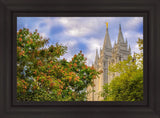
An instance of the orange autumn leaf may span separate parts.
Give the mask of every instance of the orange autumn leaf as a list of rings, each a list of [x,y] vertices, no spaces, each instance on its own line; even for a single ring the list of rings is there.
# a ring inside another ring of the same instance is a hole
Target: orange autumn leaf
[[[37,73],[36,69],[33,73],[33,74],[37,74]]]
[[[22,80],[23,83],[26,81]]]
[[[37,89],[36,88],[36,86],[33,86],[33,90]]]
[[[19,32],[22,32],[22,29],[20,29]]]
[[[59,79],[56,81],[61,82],[61,80]]]
[[[29,40],[32,42],[30,43],[33,43],[33,39]]]
[[[74,63],[74,66],[77,67],[77,63]]]
[[[38,81],[40,77],[38,75],[37,80]]]
[[[37,53],[39,54],[40,52],[38,49]]]
[[[23,93],[27,92],[25,91],[27,90],[23,89]]]
[[[94,75],[93,78],[94,79],[97,77]]]
[[[53,87],[54,83],[50,83],[50,87]]]
[[[62,91],[60,89],[57,94],[60,95]]]
[[[96,69],[92,66],[91,69],[92,70]]]
[[[19,38],[20,43],[22,40],[22,38]]]
[[[63,86],[61,84],[60,89],[63,89]]]
[[[78,56],[76,55],[75,53],[74,58]]]
[[[66,69],[65,67],[65,71],[68,71],[67,67]]]
[[[48,73],[51,73],[51,70],[49,70]]]
[[[22,54],[24,57],[24,53],[26,52],[22,51],[18,54],[21,56]]]
[[[69,82],[71,82],[72,78],[73,77],[69,77]]]

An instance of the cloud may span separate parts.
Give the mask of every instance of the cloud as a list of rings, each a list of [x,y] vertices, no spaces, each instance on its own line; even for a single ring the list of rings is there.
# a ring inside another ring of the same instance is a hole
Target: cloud
[[[78,44],[81,43],[85,44],[86,46],[86,50],[88,51],[82,50],[82,53],[84,53],[84,55],[87,59],[87,64],[90,65],[91,65],[94,60],[96,51],[96,49],[100,49],[101,46],[102,48],[103,40],[101,39],[96,39],[92,37],[93,38],[87,39],[89,38],[84,38],[80,40],[77,40],[73,39],[69,41],[64,42],[64,43],[62,44],[67,45],[68,49],[68,53],[61,57],[62,58],[66,58],[68,60],[72,60],[70,59],[74,56],[72,55],[79,53],[81,49],[78,48]]]
[[[106,30],[106,26],[105,23],[108,22],[109,24],[109,32],[112,45],[113,47],[114,41],[117,41],[119,28],[120,23],[122,27],[122,31],[126,40],[127,37],[128,42],[131,46],[132,53],[138,51],[136,40],[137,42],[138,38],[143,38],[143,18],[141,17],[18,17],[18,22],[17,30],[20,28],[24,27],[28,28],[32,31],[36,30],[37,28],[41,36],[45,37],[50,39],[50,44],[54,44],[57,42],[67,46],[68,48],[68,53],[60,58],[64,57],[69,60],[73,55],[78,53],[82,49],[84,54],[87,58],[88,64],[91,65],[94,60],[95,56],[96,49],[100,49],[103,45],[104,38]]]
[[[87,58],[87,64],[90,65],[94,62],[96,51],[97,48],[99,50],[101,46],[102,48],[103,43],[103,39],[96,39],[92,37],[93,38],[87,39],[85,39],[81,40],[81,41],[86,43],[87,47],[88,50],[86,51],[85,55]]]
[[[67,35],[75,37],[80,37],[81,35],[81,37],[85,36],[99,32],[102,28],[103,26],[105,29],[105,23],[108,22],[112,23],[112,22],[116,21],[116,18],[114,17],[63,17],[58,19],[57,18],[57,22],[59,22],[65,29],[65,35]]]
[[[136,28],[140,26],[139,25],[143,23],[143,17],[134,17],[132,18],[125,23],[124,25],[127,31],[128,29],[131,30],[135,30],[138,29]]]
[[[87,18],[87,20],[83,18],[80,17],[70,18],[71,17],[67,18],[69,17],[65,18],[67,17],[63,18],[65,17],[61,18],[58,20],[61,25],[63,25],[63,26],[65,29],[65,35],[68,35],[74,37],[80,37],[85,36],[91,33],[93,33],[95,26],[93,25],[95,21],[96,20],[91,19],[93,20],[91,20]]]
[[[138,38],[144,39],[143,38],[143,34],[135,31],[128,31],[124,32],[124,33],[127,38],[128,42],[131,47],[131,51],[132,55],[134,52],[138,53],[139,52],[139,48],[137,47],[138,45],[137,44]]]

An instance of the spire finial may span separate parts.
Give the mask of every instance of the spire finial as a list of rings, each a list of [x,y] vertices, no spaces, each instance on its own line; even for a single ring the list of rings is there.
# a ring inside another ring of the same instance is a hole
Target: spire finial
[[[119,30],[121,30],[121,24],[119,24]]]
[[[106,22],[106,27],[108,30],[108,22]]]

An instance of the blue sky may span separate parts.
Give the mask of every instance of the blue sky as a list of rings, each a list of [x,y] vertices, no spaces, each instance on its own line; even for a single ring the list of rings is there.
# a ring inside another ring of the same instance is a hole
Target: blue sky
[[[105,34],[106,30],[106,26],[105,23],[108,22],[109,33],[112,45],[114,44],[114,41],[117,41],[119,28],[119,24],[121,24],[123,35],[125,40],[127,39],[128,43],[128,47],[130,44],[132,54],[135,52],[139,52],[137,42],[138,38],[143,38],[143,17],[17,17],[17,30],[18,30],[24,27],[29,28],[31,32],[35,31],[35,29],[37,29],[41,36],[46,37],[44,38],[49,38],[50,40],[49,44],[54,44],[57,42],[61,44],[65,45],[69,48],[68,49],[67,53],[63,56],[60,58],[65,58],[69,61],[73,56],[73,55],[78,53],[81,49],[87,59],[87,64],[90,65],[92,64],[95,58],[95,54],[96,50],[102,48]]]

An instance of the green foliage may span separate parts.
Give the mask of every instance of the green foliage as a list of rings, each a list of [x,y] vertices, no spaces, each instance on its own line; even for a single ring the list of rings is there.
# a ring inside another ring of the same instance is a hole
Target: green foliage
[[[89,67],[84,63],[86,63],[86,59],[82,53],[83,52],[81,52],[74,56],[70,62],[69,62],[65,59],[60,59],[59,57],[66,53],[67,49],[67,47],[58,44],[49,46],[47,45],[49,40],[39,36],[39,33],[37,33],[37,29],[35,32],[31,33],[30,34],[29,29],[22,29],[24,30],[20,29],[17,33],[17,100],[22,101],[82,101],[86,100],[86,93],[87,95],[86,89],[89,85],[93,86],[93,79],[94,79],[98,76],[99,72],[97,72],[93,67]]]
[[[136,54],[134,54],[133,58],[132,56],[128,56],[128,59],[120,62],[116,64],[112,64],[109,68],[109,74],[113,74],[113,73],[117,72],[121,75],[120,76],[116,76],[110,83],[109,86],[107,83],[104,87],[104,91],[102,94],[102,95],[105,99],[103,100],[108,101],[143,101],[143,51],[143,41],[142,39],[138,39],[138,42],[137,42],[139,46],[140,52]]]

